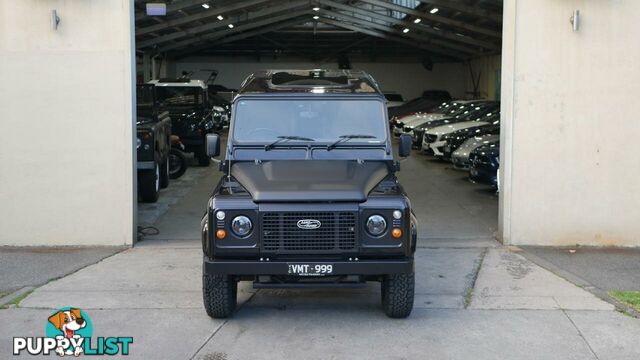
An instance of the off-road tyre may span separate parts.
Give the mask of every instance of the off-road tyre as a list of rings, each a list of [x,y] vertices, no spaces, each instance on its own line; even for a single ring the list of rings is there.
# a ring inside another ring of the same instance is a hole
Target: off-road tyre
[[[160,169],[158,164],[154,162],[154,169],[146,170],[140,170],[138,173],[139,192],[142,201],[148,203],[153,203],[157,201],[159,197],[160,185]]]
[[[167,158],[160,166],[160,188],[167,188],[169,185],[170,180],[169,167],[169,160],[167,156]]]
[[[187,169],[187,160],[185,154],[180,150],[172,148],[170,152],[168,161],[170,166],[169,175],[170,179],[177,179],[181,177],[185,173]]]
[[[210,162],[210,157],[206,154],[206,150],[204,146],[198,148],[194,154],[199,166],[203,166],[204,167],[209,166]]]
[[[226,318],[232,315],[235,310],[237,301],[237,281],[233,276],[227,275],[213,275],[203,274],[203,292],[204,306],[208,315],[213,318]]]
[[[386,315],[391,318],[405,318],[409,316],[412,310],[414,301],[415,281],[415,273],[413,273],[385,275],[381,283],[382,306]]]

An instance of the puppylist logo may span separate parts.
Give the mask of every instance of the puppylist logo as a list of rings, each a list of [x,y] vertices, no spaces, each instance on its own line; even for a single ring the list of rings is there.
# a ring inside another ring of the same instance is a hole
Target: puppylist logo
[[[34,355],[48,355],[52,352],[60,356],[71,355],[75,356],[86,355],[129,355],[129,345],[134,342],[132,337],[101,337],[93,338],[93,323],[84,311],[77,308],[66,307],[56,311],[49,316],[46,326],[45,337],[13,337],[13,355],[29,354]]]

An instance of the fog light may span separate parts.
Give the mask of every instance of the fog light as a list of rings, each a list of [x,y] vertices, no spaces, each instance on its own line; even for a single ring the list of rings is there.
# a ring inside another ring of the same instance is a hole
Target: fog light
[[[219,220],[224,220],[226,215],[224,211],[219,211],[217,212],[216,213],[216,218]]]
[[[393,213],[394,220],[395,219],[401,219],[402,215],[402,212],[399,210],[395,210]]]
[[[373,236],[379,236],[383,234],[386,230],[387,226],[386,220],[380,215],[373,215],[368,218],[366,224],[366,228],[369,234]]]
[[[221,240],[225,238],[226,236],[226,231],[221,229],[216,231],[216,237]]]
[[[401,237],[402,235],[402,230],[398,228],[394,228],[392,231],[392,237],[393,237],[397,239]]]
[[[252,228],[252,224],[249,218],[241,215],[234,218],[231,223],[231,229],[234,234],[239,237],[245,237],[251,232]]]

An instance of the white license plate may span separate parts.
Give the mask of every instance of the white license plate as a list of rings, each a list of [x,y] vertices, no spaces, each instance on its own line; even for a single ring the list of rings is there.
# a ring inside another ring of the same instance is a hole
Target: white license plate
[[[288,266],[288,275],[307,276],[322,276],[331,275],[333,272],[333,264],[301,263],[289,263]]]

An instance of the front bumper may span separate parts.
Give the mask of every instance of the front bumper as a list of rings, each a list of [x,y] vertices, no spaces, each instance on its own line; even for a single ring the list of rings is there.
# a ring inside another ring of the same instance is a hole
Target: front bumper
[[[412,273],[414,270],[414,262],[413,258],[400,259],[396,260],[384,259],[368,259],[356,261],[341,261],[321,260],[313,261],[307,260],[297,261],[293,260],[285,261],[283,260],[271,261],[210,259],[204,256],[204,271],[209,274],[244,275],[290,275],[288,271],[289,264],[312,263],[333,265],[332,275],[380,275],[404,273]]]
[[[444,155],[443,151],[446,144],[446,141],[437,141],[435,142],[430,144],[430,148],[435,156],[441,157]]]

